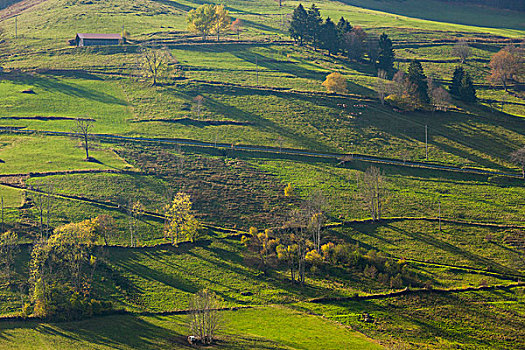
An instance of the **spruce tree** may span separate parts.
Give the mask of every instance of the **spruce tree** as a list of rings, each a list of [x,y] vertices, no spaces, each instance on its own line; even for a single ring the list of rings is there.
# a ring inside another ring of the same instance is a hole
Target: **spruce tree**
[[[412,87],[411,94],[421,102],[421,103],[426,104],[430,102],[430,99],[428,93],[428,86],[426,80],[427,79],[424,73],[421,63],[417,60],[413,60],[409,65],[407,77]]]
[[[384,32],[379,39],[379,53],[378,57],[377,68],[383,70],[387,72],[391,72],[393,70],[394,58],[395,55],[392,46],[392,42]]]
[[[473,83],[469,73],[467,72],[466,71],[461,81],[461,84],[459,92],[459,96],[462,101],[469,102],[475,102],[477,99],[476,95],[476,91],[473,85]]]
[[[452,83],[449,90],[452,95],[459,98],[460,96],[460,91],[465,72],[464,71],[462,67],[458,66],[457,66],[454,71],[452,79]]]
[[[300,45],[302,45],[304,40],[305,40],[305,36],[307,32],[307,19],[308,15],[302,4],[299,4],[294,10],[291,21],[289,31],[290,35],[294,40],[299,42]]]
[[[314,3],[311,7],[307,12],[307,29],[306,34],[307,32],[306,38],[315,48],[319,48],[319,42],[320,30],[323,22],[320,14],[319,7],[318,9]]]
[[[339,47],[338,42],[336,25],[334,23],[328,16],[321,28],[320,43],[320,48],[328,50],[329,54],[330,55],[337,52]]]
[[[352,31],[352,27],[350,23],[343,18],[345,17],[341,17],[336,27],[337,32],[338,50],[339,52],[340,50],[343,54],[345,53],[344,46],[345,38],[345,34],[349,33]]]

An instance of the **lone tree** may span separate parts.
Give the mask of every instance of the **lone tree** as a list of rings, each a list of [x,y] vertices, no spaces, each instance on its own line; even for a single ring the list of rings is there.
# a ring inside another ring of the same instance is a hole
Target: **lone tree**
[[[497,53],[493,55],[490,62],[491,72],[489,79],[493,83],[501,83],[503,86],[505,91],[508,91],[507,83],[511,80],[516,78],[522,68],[523,64],[520,60],[515,48],[510,47],[506,47],[501,50]]]
[[[346,93],[347,91],[347,82],[345,78],[339,73],[335,72],[330,74],[326,77],[326,79],[322,84],[329,92],[342,93]]]
[[[379,168],[372,166],[366,170],[363,176],[363,185],[361,186],[362,196],[366,206],[369,210],[373,220],[377,220],[381,219],[384,201],[384,198],[386,193],[384,185],[383,177]]]
[[[195,9],[193,9],[189,12],[187,17],[188,27],[189,30],[198,34],[202,35],[204,41],[206,38],[215,28],[216,11],[215,6],[211,4],[204,4]]]
[[[167,48],[155,48],[144,47],[141,48],[137,66],[138,66],[139,74],[144,78],[151,81],[151,85],[154,86],[158,84],[159,80],[168,78],[172,67],[175,62],[174,58]]]
[[[220,305],[214,293],[206,289],[198,292],[199,293],[194,294],[189,303],[189,307],[190,311],[189,316],[189,327],[192,334],[198,337],[203,344],[209,344],[213,343],[216,333],[223,323],[219,310]]]
[[[82,140],[86,155],[85,161],[89,161],[93,159],[89,155],[89,135],[92,128],[94,120],[87,118],[75,118],[75,124],[73,128],[73,132],[77,134]]]
[[[521,168],[522,172],[522,177],[525,178],[525,146],[511,153],[510,157],[513,162]]]
[[[464,63],[471,54],[471,48],[470,48],[465,40],[459,40],[454,46],[452,50],[452,55],[459,58],[462,65]]]
[[[237,34],[238,40],[240,40],[240,32],[242,31],[243,23],[241,19],[237,18],[231,24],[231,30]]]
[[[178,192],[175,196],[170,204],[166,205],[164,209],[166,219],[165,236],[170,238],[173,245],[176,245],[183,234],[186,234],[187,238],[193,241],[197,238],[198,231],[200,230],[200,226],[196,218],[191,213],[192,202],[190,196],[182,192]]]

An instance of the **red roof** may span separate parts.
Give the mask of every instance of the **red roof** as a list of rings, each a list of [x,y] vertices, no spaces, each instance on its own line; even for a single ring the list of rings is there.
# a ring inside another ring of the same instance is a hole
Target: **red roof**
[[[120,34],[109,34],[89,33],[77,33],[77,36],[81,39],[90,39],[109,40],[121,40],[122,38]]]

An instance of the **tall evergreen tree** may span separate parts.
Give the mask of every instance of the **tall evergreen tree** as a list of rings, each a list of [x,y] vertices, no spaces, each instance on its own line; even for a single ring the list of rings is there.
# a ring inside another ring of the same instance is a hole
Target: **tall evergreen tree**
[[[427,77],[425,75],[421,63],[417,60],[413,60],[410,64],[408,70],[407,76],[408,80],[412,87],[411,94],[421,102],[425,104],[430,102],[430,99],[428,93]]]
[[[452,95],[459,98],[460,96],[460,91],[463,79],[465,74],[464,70],[461,66],[457,66],[454,71],[452,79],[452,83],[449,90]]]
[[[307,29],[306,34],[307,32],[306,38],[315,48],[319,48],[319,40],[321,28],[323,22],[320,14],[319,7],[318,9],[314,3],[311,7],[307,12]]]
[[[393,70],[394,58],[395,55],[392,46],[392,42],[390,38],[384,33],[379,37],[379,53],[377,63],[377,68],[383,70],[387,72],[391,72]]]
[[[461,85],[459,91],[459,96],[461,100],[468,102],[475,102],[477,99],[476,95],[476,91],[473,85],[473,83],[469,73],[467,72],[466,71],[461,81]]]
[[[342,51],[343,55],[345,53],[344,46],[345,38],[345,34],[349,33],[352,31],[352,27],[350,23],[343,18],[345,17],[341,17],[336,27],[337,33],[338,46],[338,50]]]
[[[294,10],[291,21],[289,31],[290,35],[294,40],[299,42],[300,45],[302,45],[304,40],[305,40],[305,36],[307,32],[307,19],[308,15],[302,4],[299,4]]]
[[[330,55],[337,52],[339,47],[338,42],[338,38],[336,26],[332,20],[328,17],[327,17],[321,28],[320,43],[320,48],[328,50],[329,54]]]

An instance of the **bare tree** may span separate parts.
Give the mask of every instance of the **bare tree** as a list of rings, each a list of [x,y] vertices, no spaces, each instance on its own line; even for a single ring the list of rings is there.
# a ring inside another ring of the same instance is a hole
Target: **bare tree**
[[[523,178],[525,178],[525,146],[511,153],[510,157],[513,162],[520,166],[522,173]]]
[[[143,204],[138,200],[129,203],[128,211],[129,215],[130,235],[130,243],[132,247],[136,246],[137,237],[137,229],[138,223],[145,212],[145,208]]]
[[[223,323],[222,317],[219,313],[219,303],[214,293],[208,290],[202,290],[195,294],[194,294],[189,303],[189,307],[190,311],[189,316],[189,327],[192,334],[198,337],[203,344],[211,344],[216,336],[216,332],[219,330]]]
[[[438,87],[430,91],[431,99],[432,104],[435,110],[447,111],[448,107],[449,106],[451,101],[450,94],[442,87]]]
[[[463,64],[471,54],[471,48],[470,48],[465,40],[459,40],[454,46],[452,50],[452,55],[457,57],[459,58],[461,63]]]
[[[381,219],[384,201],[384,199],[386,192],[384,185],[383,177],[379,168],[372,166],[364,172],[363,179],[361,189],[361,193],[366,205],[369,210],[373,220],[377,220]]]
[[[11,279],[13,273],[13,269],[15,262],[15,257],[19,250],[18,242],[18,238],[17,234],[9,231],[0,233],[0,272],[4,280],[9,283]]]
[[[201,111],[202,106],[204,101],[204,97],[201,95],[197,95],[193,100],[195,103],[195,108],[197,115],[197,117],[200,117]]]
[[[93,120],[88,118],[76,118],[75,121],[75,125],[73,129],[74,132],[82,138],[83,144],[85,150],[86,156],[85,160],[87,161],[91,160],[90,156],[89,155],[89,142],[88,144],[90,132],[93,126]]]
[[[377,93],[382,105],[384,105],[384,101],[387,93],[389,89],[386,79],[387,79],[387,73],[385,70],[379,69],[378,72],[378,77],[376,85],[376,89]]]
[[[154,86],[158,84],[159,80],[168,78],[176,62],[172,54],[166,48],[148,47],[141,47],[140,54],[137,64],[139,75],[146,79],[151,81],[151,85]]]

